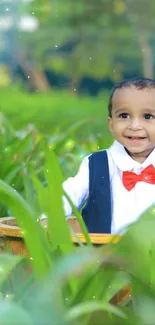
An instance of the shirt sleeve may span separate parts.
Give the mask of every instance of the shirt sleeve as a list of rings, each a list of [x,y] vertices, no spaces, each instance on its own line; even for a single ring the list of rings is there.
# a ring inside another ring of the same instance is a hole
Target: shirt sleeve
[[[63,188],[64,190],[70,198],[76,208],[79,209],[81,208],[88,198],[89,194],[89,164],[88,157],[87,157],[85,158],[84,158],[79,168],[77,175],[74,177],[69,177],[63,184]],[[63,203],[65,215],[66,217],[70,217],[72,213],[72,209],[66,197],[64,195],[63,199]]]

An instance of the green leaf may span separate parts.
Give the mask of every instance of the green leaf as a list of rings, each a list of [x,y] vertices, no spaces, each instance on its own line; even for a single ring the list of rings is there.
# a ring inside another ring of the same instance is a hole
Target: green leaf
[[[40,276],[44,274],[48,271],[49,267],[52,263],[49,251],[49,247],[47,239],[43,230],[35,218],[35,215],[33,210],[21,196],[7,184],[0,179],[0,200],[3,204],[7,205],[12,212],[14,216],[17,220],[17,223],[21,229],[27,247],[30,254],[36,275],[36,276]]]
[[[46,177],[48,185],[49,199],[49,205],[48,226],[48,230],[52,245],[54,250],[59,246],[67,252],[72,251],[74,248],[73,244],[71,240],[69,232],[69,228],[65,219],[63,207],[63,203],[62,199],[63,195],[62,184],[63,178],[60,167],[58,163],[57,159],[53,151],[47,148],[46,153],[46,162],[45,169]]]
[[[72,202],[70,198],[64,190],[64,195],[65,195],[72,208],[72,209],[74,216],[76,216],[82,231],[85,237],[85,238],[87,245],[92,246],[92,244],[87,228],[82,217],[81,218],[81,214],[76,208]],[[78,237],[78,235],[75,236]]]
[[[72,305],[76,304],[79,301],[84,302],[92,300],[92,299],[97,300],[103,300],[107,302],[111,299],[109,299],[112,283],[114,282],[116,275],[118,271],[116,267],[113,266],[109,267],[105,265],[106,266],[100,266],[100,261],[98,267],[94,264],[93,270],[91,273],[90,270],[84,274],[83,275],[83,280],[81,284],[79,282],[79,289],[72,302]],[[122,286],[123,288],[123,284],[122,282]],[[97,261],[96,264],[98,263]],[[101,285],[102,282],[102,287]]]
[[[139,220],[130,226],[128,228],[127,232],[123,235],[121,239],[115,247],[114,255],[116,252],[123,258],[126,264],[125,268],[129,273],[138,278],[145,283],[151,283],[151,278],[153,275],[152,271],[155,265],[154,254],[154,236],[155,218],[155,214],[154,207],[151,207],[141,216]],[[150,252],[153,246],[153,253]]]
[[[34,323],[32,320],[32,319],[28,312],[18,305],[13,302],[7,301],[2,301],[4,302],[0,302],[0,325],[33,325]]]
[[[150,325],[150,324],[154,324],[155,312],[154,306],[155,296],[155,291],[153,290],[152,290],[151,286],[145,284],[137,278],[136,277],[132,277],[131,280],[131,290],[133,306],[135,312],[139,317],[141,320],[141,324]]]
[[[112,313],[113,314],[118,316],[121,318],[125,319],[127,318],[126,314],[116,307],[110,304],[97,301],[91,301],[84,303],[80,303],[71,308],[70,309],[67,313],[66,315],[66,319],[69,321],[73,321],[73,320],[78,318],[86,314],[92,314],[97,311],[106,311],[110,314],[109,316],[110,318]]]
[[[19,173],[19,172],[21,169],[22,168],[20,164],[20,166],[16,165],[18,166],[10,166],[12,167],[5,177],[4,176],[4,181],[11,185],[12,185],[13,181],[17,176]]]
[[[1,253],[0,256],[0,287],[4,282],[4,281],[8,279],[9,274],[23,258],[23,256],[16,256],[9,254],[5,254]]]
[[[33,184],[37,193],[38,203],[43,214],[44,213],[47,217],[49,214],[49,205],[50,199],[49,194],[48,187],[43,187],[42,183],[40,181],[35,175],[34,171],[31,170],[31,176]]]

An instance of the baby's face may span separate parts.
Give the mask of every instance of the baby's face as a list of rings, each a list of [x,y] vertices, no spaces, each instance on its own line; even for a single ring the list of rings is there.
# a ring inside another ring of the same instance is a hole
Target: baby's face
[[[137,158],[141,156],[147,157],[151,151],[155,148],[155,89],[144,89],[138,90],[133,86],[128,88],[120,89],[116,90],[113,96],[112,103],[112,116],[109,120],[109,127],[111,132],[116,140],[120,142],[128,151],[130,155],[134,157],[138,161],[142,160]]]

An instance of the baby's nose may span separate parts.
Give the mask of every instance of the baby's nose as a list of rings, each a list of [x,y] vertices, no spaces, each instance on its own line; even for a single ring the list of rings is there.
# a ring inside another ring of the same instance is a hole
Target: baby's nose
[[[138,118],[134,118],[130,120],[130,128],[134,130],[141,129],[141,127],[140,120]]]

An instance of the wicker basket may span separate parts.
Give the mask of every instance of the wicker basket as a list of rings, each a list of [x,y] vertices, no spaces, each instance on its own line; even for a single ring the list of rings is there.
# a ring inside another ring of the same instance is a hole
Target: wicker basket
[[[28,256],[28,252],[24,242],[20,228],[17,226],[15,218],[11,217],[7,217],[5,218],[0,218],[0,251],[6,251],[8,248],[11,249],[12,253],[21,255]],[[121,290],[112,298],[111,303],[118,305],[127,300],[130,296],[130,288],[127,286]],[[106,244],[110,242],[112,238],[112,235],[104,234],[90,234],[90,236],[91,240],[94,245],[102,245]],[[77,234],[78,237],[84,244],[85,242],[84,234],[80,233],[80,227],[75,217],[72,218],[68,220],[68,221],[70,225]],[[47,225],[47,220],[42,218],[41,223],[45,228]],[[73,242],[77,245],[77,241],[76,239],[72,237]],[[114,240],[118,241],[119,237]]]

